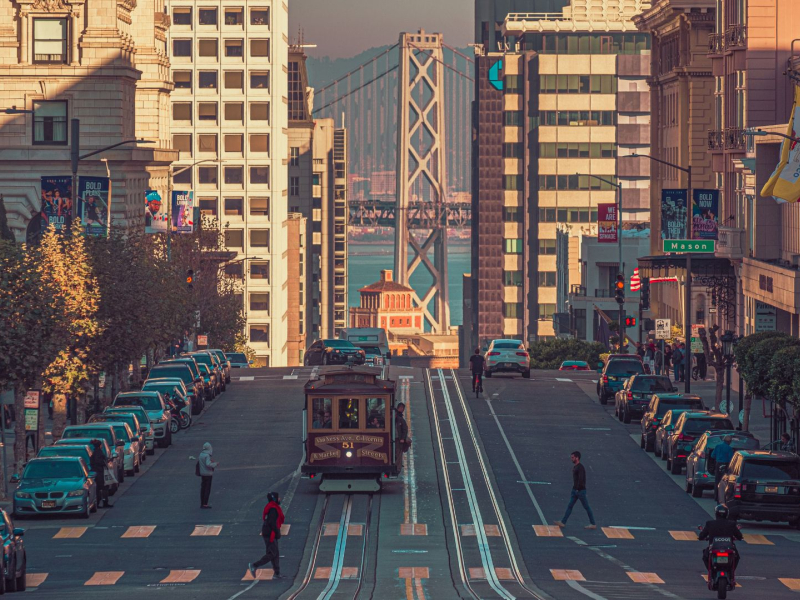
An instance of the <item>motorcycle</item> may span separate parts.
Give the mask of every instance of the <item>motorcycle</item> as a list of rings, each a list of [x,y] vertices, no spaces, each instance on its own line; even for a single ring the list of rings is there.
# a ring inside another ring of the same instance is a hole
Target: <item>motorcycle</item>
[[[172,416],[170,427],[172,433],[176,433],[181,429],[186,429],[190,427],[192,422],[191,409],[190,402],[181,400],[179,396],[173,398],[170,394],[166,394],[165,399]]]
[[[707,551],[707,565],[708,571],[707,578],[708,590],[717,591],[717,599],[722,600],[727,599],[727,593],[735,589],[736,546],[732,537],[716,537],[709,544]]]

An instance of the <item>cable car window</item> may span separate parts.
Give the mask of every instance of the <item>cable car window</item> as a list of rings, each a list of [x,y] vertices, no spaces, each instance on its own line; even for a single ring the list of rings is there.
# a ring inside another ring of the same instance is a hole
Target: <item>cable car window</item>
[[[366,398],[367,429],[385,429],[386,405],[386,398]]]
[[[359,426],[359,417],[358,413],[359,405],[359,400],[355,399],[339,398],[339,429],[357,429]]]
[[[312,429],[332,429],[332,398],[314,398],[312,404],[313,416]]]

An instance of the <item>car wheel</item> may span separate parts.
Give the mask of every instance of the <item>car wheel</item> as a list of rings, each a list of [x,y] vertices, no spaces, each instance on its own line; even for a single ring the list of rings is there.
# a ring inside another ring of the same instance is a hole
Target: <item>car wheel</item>
[[[646,439],[645,440],[645,450],[648,452],[654,452],[655,450],[655,443],[651,442]]]
[[[134,466],[134,473],[139,473],[141,470],[141,458],[139,461],[135,461]]]
[[[697,498],[701,498],[703,495],[703,489],[697,486],[698,485],[693,485],[692,488],[691,493],[692,497]]]
[[[646,444],[645,439],[643,435],[641,435],[640,438],[640,448],[644,450],[646,450]]]
[[[131,477],[135,476],[135,469],[131,469],[133,470],[125,470],[126,476]]]
[[[531,371],[529,370],[527,370],[522,373],[522,377],[526,379],[530,379],[531,377]]]
[[[668,469],[669,468],[671,474],[675,474],[676,475],[681,473],[682,469],[682,468],[677,461],[677,460],[672,459],[674,460],[669,461]]]
[[[146,454],[151,455],[151,456],[155,454],[155,445],[152,449],[148,449],[146,450]]]
[[[119,484],[122,484],[124,481],[125,477],[125,473],[124,469],[120,469],[117,479],[118,479]]]
[[[171,429],[167,432],[166,439],[166,446],[168,447],[172,445],[172,433]]]
[[[632,419],[629,412],[626,408],[623,412],[623,417],[622,419],[625,424],[630,424]]]
[[[170,424],[170,434],[177,433],[180,428],[180,425],[177,419],[172,418]]]
[[[13,568],[7,569],[10,576],[6,581],[6,590],[12,593],[17,591],[16,565],[16,560],[12,565]]]
[[[608,398],[602,391],[599,397],[599,401],[601,405],[607,405],[608,401]]]
[[[26,590],[26,554],[25,556],[22,569],[21,569],[19,577],[17,577],[16,582],[16,589],[18,592],[22,592]]]
[[[95,499],[92,505],[91,504],[90,512],[92,513],[96,513],[98,508],[98,500],[96,495],[95,498]]]
[[[671,464],[672,462],[670,458],[666,456],[666,455],[663,449],[662,450],[662,459],[667,461],[666,462],[666,468],[671,471]]]
[[[692,492],[694,486],[691,484],[687,472],[687,477],[685,481],[685,483],[684,490],[687,494]]]
[[[619,418],[619,406],[615,399],[614,411],[614,415]]]
[[[1,595],[5,594],[6,590],[6,580],[4,576],[0,577],[0,595]]]
[[[81,512],[80,517],[83,519],[88,519],[90,515],[90,506],[88,500],[86,500],[83,511]]]

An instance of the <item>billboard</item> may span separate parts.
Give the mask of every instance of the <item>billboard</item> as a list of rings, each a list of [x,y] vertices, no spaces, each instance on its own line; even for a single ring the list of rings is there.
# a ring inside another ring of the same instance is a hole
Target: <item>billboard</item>
[[[718,236],[719,194],[719,190],[715,189],[693,189],[692,210],[692,233],[693,239],[717,240]]]
[[[168,224],[167,205],[162,202],[162,198],[159,192],[155,190],[146,190],[145,213],[145,234],[163,233],[167,233],[168,229]]]
[[[618,242],[617,221],[618,221],[616,204],[611,203],[609,204],[598,204],[598,242],[605,243],[614,243]]]
[[[41,181],[41,209],[40,213],[43,220],[57,231],[61,232],[71,227],[73,214],[72,181],[72,176],[42,176]]]
[[[106,177],[85,177],[81,176],[79,180],[76,215],[81,219],[81,224],[86,234],[103,236],[107,235],[110,221],[109,206],[111,194],[111,186],[110,179]]]
[[[172,191],[172,232],[182,234],[186,233],[191,234],[194,230],[194,212],[193,191]]]
[[[687,204],[688,196],[686,189],[663,189],[661,200],[661,235],[662,239],[687,239],[687,233],[686,229],[687,221],[687,212],[688,208]]]

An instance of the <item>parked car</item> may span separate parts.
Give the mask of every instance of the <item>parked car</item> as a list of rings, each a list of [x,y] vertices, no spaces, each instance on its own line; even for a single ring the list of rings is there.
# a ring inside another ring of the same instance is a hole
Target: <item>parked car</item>
[[[225,390],[225,384],[224,375],[218,359],[213,353],[206,351],[199,351],[188,354],[193,358],[194,358],[198,365],[205,364],[210,370],[215,383],[214,396],[215,396]]]
[[[640,447],[649,452],[654,451],[655,433],[659,426],[661,420],[668,410],[684,408],[690,408],[698,410],[705,410],[702,399],[698,396],[682,394],[655,394],[651,399],[648,407],[643,415],[641,422],[641,436]]]
[[[82,444],[74,445],[56,445],[44,446],[40,448],[37,454],[37,458],[45,458],[57,456],[60,457],[76,457],[81,458],[84,462],[91,470],[91,460],[94,450],[93,446]]]
[[[115,470],[115,475],[119,483],[123,483],[125,476],[124,460],[123,449],[125,444],[124,441],[118,438],[114,429],[111,425],[107,424],[95,423],[97,424],[88,424],[71,426],[67,426],[62,433],[62,440],[78,439],[101,439],[107,442],[114,460]]]
[[[202,379],[203,379],[204,390],[207,400],[212,400],[218,395],[218,389],[216,381],[216,376],[206,364],[198,364],[198,368]]]
[[[35,458],[28,462],[23,472],[22,477],[14,494],[13,509],[14,517],[43,514],[66,513],[77,514],[84,518],[89,518],[89,513],[97,511],[96,485],[89,473],[88,466],[79,457],[50,457],[48,458]]]
[[[758,450],[740,450],[735,455],[719,485],[716,496],[717,500],[728,505],[731,519],[786,521],[796,527],[800,527],[800,456],[787,452],[770,452]]]
[[[573,360],[571,361],[563,361],[559,367],[559,371],[590,371],[591,369],[588,363],[584,361]]]
[[[231,383],[231,366],[230,361],[222,350],[216,349],[212,349],[207,351],[214,354],[217,358],[223,371],[225,384]]]
[[[254,361],[248,360],[244,353],[225,353],[225,357],[230,361],[230,365],[232,369],[239,368],[250,368]]]
[[[118,407],[108,407],[104,410],[104,414],[131,414],[135,416],[139,422],[141,431],[145,441],[145,453],[152,456],[155,452],[155,439],[153,427],[149,417],[145,409],[140,406],[120,406]]]
[[[108,423],[113,427],[118,438],[124,441],[123,454],[123,461],[126,475],[132,476],[139,472],[142,459],[145,453],[145,443],[141,440],[139,432],[138,421],[131,415],[135,422],[135,428],[128,425],[127,420],[120,414],[116,415],[111,413],[104,413],[95,415],[90,418],[89,423]]]
[[[162,362],[151,369],[149,373],[148,379],[177,378],[182,380],[192,400],[192,414],[197,415],[201,413],[205,404],[202,381],[199,377],[199,374],[195,377],[191,369],[188,365],[179,363],[172,363],[170,364]]]
[[[702,412],[695,409],[685,408],[679,409],[671,409],[666,412],[662,418],[655,433],[654,454],[657,457],[661,457],[663,461],[667,460],[666,442],[668,437],[674,429],[681,414],[687,411]]]
[[[385,355],[383,354],[378,346],[374,346],[358,345],[365,353],[365,364],[377,367],[385,366]]]
[[[335,364],[364,364],[365,360],[365,352],[347,340],[331,339],[322,339],[314,342],[307,350],[304,357],[304,363],[306,366]]]
[[[121,462],[121,454],[118,453],[114,454],[106,441],[100,438],[101,449],[106,463],[106,467],[105,480],[108,487],[109,495],[113,495],[119,490],[119,481],[116,476],[119,473],[118,462]],[[99,438],[71,438],[69,439],[56,441],[53,445],[45,448],[54,448],[80,446],[94,448],[92,441]]]
[[[686,476],[685,491],[697,498],[702,497],[704,489],[714,490],[716,479],[716,462],[712,456],[714,450],[723,440],[725,436],[731,436],[730,446],[735,450],[755,450],[759,448],[759,441],[751,432],[731,430],[718,430],[711,432],[705,432],[700,438],[692,451],[686,459]]]
[[[26,577],[27,557],[23,537],[25,530],[21,528],[15,528],[13,522],[5,511],[0,509],[0,536],[3,546],[3,554],[2,561],[4,577],[0,579],[0,595],[6,591],[13,592],[21,592],[26,590]]]
[[[613,397],[623,386],[627,380],[634,375],[643,374],[644,370],[641,360],[636,360],[630,357],[625,358],[616,358],[607,360],[600,373],[597,386],[597,393],[600,404],[606,405],[609,397]]]
[[[193,377],[197,385],[199,398],[207,399],[207,395],[203,393],[204,383],[200,373],[200,370],[198,365],[194,358],[188,355],[183,355],[179,357],[163,361],[156,366],[164,366],[184,364],[189,367]],[[151,373],[150,377],[158,376]]]
[[[501,339],[491,341],[485,355],[484,372],[487,378],[491,378],[494,373],[505,372],[520,373],[523,378],[530,378],[530,357],[523,344],[520,340]]]
[[[674,392],[678,391],[673,385],[668,376],[661,376],[641,374],[637,374],[628,379],[620,390],[615,395],[615,413],[621,422],[630,423],[634,417],[641,419],[654,393],[667,392]]]
[[[140,406],[145,409],[152,424],[154,432],[154,438],[160,447],[167,447],[172,443],[171,422],[171,414],[158,391],[141,391],[139,392],[125,392],[119,393],[112,403],[113,407],[128,406]]]
[[[707,431],[733,429],[733,425],[727,415],[716,413],[686,411],[679,416],[674,428],[667,437],[667,441],[664,447],[667,454],[667,467],[672,474],[679,474],[685,464],[687,456],[691,453],[700,435]],[[662,459],[664,450],[662,448]]]

